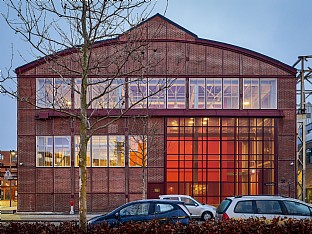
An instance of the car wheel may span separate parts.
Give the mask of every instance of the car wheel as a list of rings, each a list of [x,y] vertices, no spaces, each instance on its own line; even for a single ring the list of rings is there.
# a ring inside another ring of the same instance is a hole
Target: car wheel
[[[212,213],[206,211],[206,212],[203,213],[201,219],[204,221],[206,221],[213,218],[213,217]]]

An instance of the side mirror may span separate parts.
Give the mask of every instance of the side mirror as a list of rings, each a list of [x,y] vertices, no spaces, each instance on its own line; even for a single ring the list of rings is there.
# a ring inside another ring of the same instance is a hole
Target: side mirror
[[[120,216],[119,212],[116,212],[114,215],[115,218],[118,219],[120,218]]]

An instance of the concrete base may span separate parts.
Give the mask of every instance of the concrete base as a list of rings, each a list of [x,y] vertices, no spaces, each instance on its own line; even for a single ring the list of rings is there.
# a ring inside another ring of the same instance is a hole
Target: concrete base
[[[1,209],[0,211],[1,213],[0,214],[15,214],[16,213],[16,209]]]

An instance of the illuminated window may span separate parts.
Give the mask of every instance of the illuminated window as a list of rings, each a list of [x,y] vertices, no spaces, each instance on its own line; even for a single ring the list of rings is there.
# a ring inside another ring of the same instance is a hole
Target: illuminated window
[[[92,149],[92,166],[102,166],[106,167],[108,165],[107,160],[108,162],[107,146],[108,148],[107,141],[107,136],[93,136],[91,137]]]
[[[108,167],[106,166],[115,167],[121,167],[125,165],[124,159],[125,149],[124,147],[125,143],[125,136],[113,136],[101,135],[99,136],[92,136],[87,145],[87,166],[90,167],[92,162],[92,167]],[[75,166],[78,166],[80,143],[80,136],[75,136]],[[109,165],[107,164],[109,160]]]
[[[59,78],[51,79],[39,78],[41,79],[37,79],[37,93],[36,102],[38,107],[46,108],[67,109],[71,108],[72,103],[71,102],[71,79],[67,78]]]
[[[123,136],[109,136],[109,166],[112,167],[120,167],[125,166],[124,156],[125,154],[125,137]]]
[[[43,166],[53,167],[53,137],[51,136],[38,136],[37,139],[37,151],[36,155],[37,161],[36,159],[36,164],[38,167]]]
[[[114,79],[109,81],[109,83],[111,83],[109,87],[109,107],[110,109],[114,109],[119,108],[117,109],[125,108],[125,80],[121,78],[114,78]]]
[[[55,136],[54,139],[54,166],[61,167],[66,166],[70,166],[70,151],[71,153],[70,146],[70,137],[68,136]]]
[[[244,109],[259,109],[259,79],[243,79],[243,90],[244,94],[243,103]]]
[[[176,79],[172,81],[172,84],[169,84],[169,87],[167,91],[167,108],[170,109],[183,109],[185,108],[186,90],[186,84],[185,79]]]
[[[53,79],[49,78],[39,78],[41,79],[37,79],[37,92],[36,103],[38,107],[45,108],[52,108],[53,104]]]
[[[147,156],[148,158],[147,151],[147,136],[143,135],[131,135],[133,136],[129,136],[129,165],[132,167],[142,167],[143,165],[146,166],[147,164]]]
[[[88,80],[87,97],[87,104],[90,104],[91,99],[92,102],[89,108],[97,109],[101,109],[112,108],[110,109],[119,108],[124,108],[125,100],[124,79],[114,78],[115,79],[105,78],[91,78]],[[81,83],[81,79],[75,79],[74,88],[75,106],[76,110],[80,108],[80,101]]]
[[[70,166],[70,145],[71,145],[69,136],[37,136],[36,163],[37,167],[43,167],[41,166],[50,167],[54,166],[57,167],[66,167]]]
[[[75,166],[79,166],[79,160],[80,144],[80,136],[75,136]],[[87,166],[90,167],[91,162],[90,157],[91,153],[90,155],[90,139],[87,144],[87,153],[86,158],[87,162]]]
[[[190,91],[189,100],[189,105],[191,109],[204,109],[205,107],[205,79],[201,78],[191,78],[189,81],[189,87]]]
[[[220,118],[214,117],[194,118],[167,118],[166,145],[166,192],[169,194],[185,194],[193,196],[199,201],[214,204],[220,203],[225,196],[229,196],[245,194],[247,195],[260,194],[274,194],[275,190],[275,181],[276,169],[274,165],[275,153],[274,119],[268,118],[232,118],[224,117]]]
[[[133,106],[133,108],[146,108],[147,106],[147,79],[139,78],[129,78],[128,84],[129,96],[129,105],[130,107]]]
[[[55,108],[60,109],[67,109],[71,108],[72,103],[71,102],[71,79],[65,78],[57,78],[55,79],[54,80],[54,98],[55,98],[54,102]]]
[[[277,90],[276,79],[260,79],[260,85],[261,103],[261,109],[276,109],[277,107]]]
[[[207,105],[206,109],[221,109],[222,107],[222,79],[220,78],[210,78],[206,80],[206,87],[207,95],[206,99]]]
[[[166,107],[166,79],[162,78],[151,78],[149,79],[148,88],[149,95],[148,102],[148,108],[155,109],[165,109]]]
[[[92,78],[94,79],[90,79],[89,85],[90,84],[91,95],[90,99],[94,99],[94,100],[91,105],[92,109],[104,109],[108,108],[109,92],[109,84],[110,84],[108,79],[100,78]]]
[[[229,78],[224,78],[223,81],[223,109],[238,109],[239,107],[239,79]]]
[[[264,79],[266,78],[258,79],[245,79],[247,78],[243,79],[243,108],[246,109],[276,109],[277,107],[277,90],[276,79]]]

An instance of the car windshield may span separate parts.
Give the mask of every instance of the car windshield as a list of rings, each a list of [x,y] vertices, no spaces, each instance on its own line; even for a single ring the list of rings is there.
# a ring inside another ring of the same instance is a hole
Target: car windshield
[[[186,197],[181,197],[181,201],[182,201],[187,205],[196,205],[198,202],[194,199],[193,199]]]
[[[231,201],[230,199],[226,199],[222,201],[218,207],[216,211],[217,211],[217,213],[221,214],[225,212],[229,205],[230,205]]]

